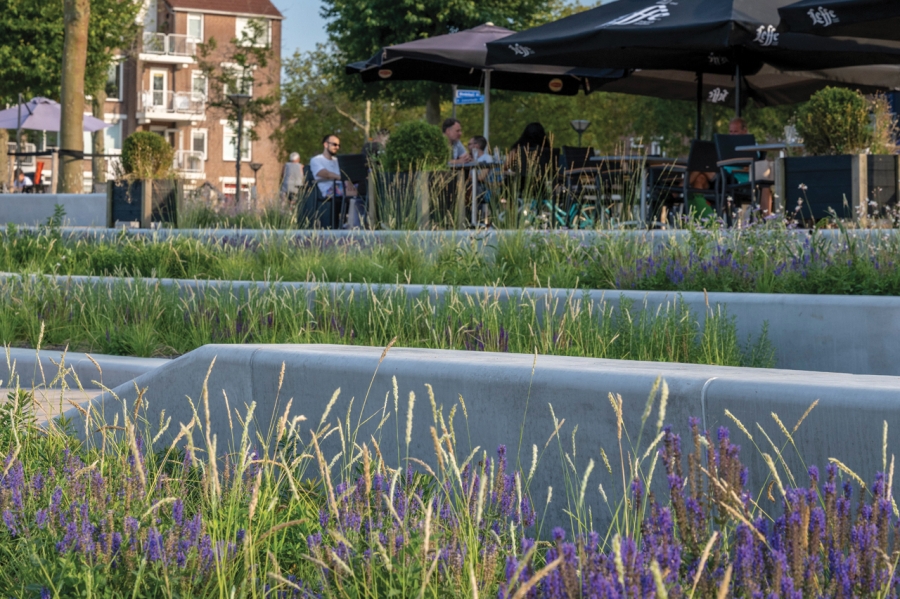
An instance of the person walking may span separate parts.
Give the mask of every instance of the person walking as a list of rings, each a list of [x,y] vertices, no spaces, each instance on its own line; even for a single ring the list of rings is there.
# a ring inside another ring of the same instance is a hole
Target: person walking
[[[298,198],[300,190],[304,183],[304,167],[300,160],[300,155],[296,152],[292,152],[289,157],[289,161],[284,165],[281,189],[282,200],[286,200],[289,204],[293,205]]]

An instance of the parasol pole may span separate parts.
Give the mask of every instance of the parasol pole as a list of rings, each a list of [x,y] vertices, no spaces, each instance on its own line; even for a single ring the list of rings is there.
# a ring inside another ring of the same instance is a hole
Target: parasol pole
[[[491,70],[487,69],[484,72],[484,112],[483,135],[489,143],[489,132],[490,110],[491,77]]]
[[[741,108],[741,100],[742,84],[740,64],[738,63],[735,68],[735,117],[742,117]]]
[[[696,105],[695,139],[699,140],[701,138],[702,116],[703,81],[703,72],[697,72]]]

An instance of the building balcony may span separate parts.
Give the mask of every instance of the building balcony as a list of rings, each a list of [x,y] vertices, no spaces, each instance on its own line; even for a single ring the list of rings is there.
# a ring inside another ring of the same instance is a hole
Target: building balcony
[[[143,45],[140,55],[140,59],[146,62],[150,62],[170,64],[188,65],[195,62],[197,40],[181,34],[169,34],[149,32],[143,32]]]
[[[144,124],[154,121],[183,121],[195,123],[205,119],[206,99],[202,94],[191,92],[181,92],[150,90],[144,90],[141,95],[140,109],[137,115],[139,123]]]
[[[205,167],[205,159],[202,152],[185,150],[177,150],[175,154],[173,165],[174,169],[188,179],[192,179],[203,178]]]

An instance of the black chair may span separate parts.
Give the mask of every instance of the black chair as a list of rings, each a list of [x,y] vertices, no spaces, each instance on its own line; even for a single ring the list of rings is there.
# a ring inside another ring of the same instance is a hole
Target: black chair
[[[717,212],[726,219],[726,223],[730,226],[733,220],[732,208],[728,204],[739,205],[745,203],[752,204],[756,202],[756,194],[757,186],[753,165],[760,157],[756,151],[737,151],[736,147],[756,145],[756,140],[752,134],[732,135],[716,134],[714,138],[718,158],[717,165],[719,172],[717,179]],[[742,181],[738,174],[747,174],[747,181]]]
[[[304,186],[300,189],[298,205],[298,226],[308,225],[312,228],[330,228],[333,224],[333,198],[324,196],[318,186],[311,169],[307,167],[305,171],[305,177]]]
[[[600,186],[598,165],[590,160],[595,155],[592,147],[580,147],[562,146],[560,160],[560,182],[564,195],[563,208],[567,213],[571,210],[573,202],[577,202],[583,207],[587,204],[593,202],[595,210],[599,197],[598,190]]]
[[[717,205],[718,194],[715,186],[704,188],[691,187],[691,174],[695,172],[704,173],[717,173],[718,155],[714,141],[693,140],[691,146],[686,166],[652,167],[651,172],[653,181],[650,194],[655,204],[653,214],[659,214],[663,206],[673,211],[675,203],[681,203],[682,211],[687,211],[687,206],[692,196],[700,195],[707,201],[712,200],[714,206]],[[669,223],[675,224],[670,216]]]
[[[364,199],[367,195],[368,161],[366,154],[361,154],[337,155],[339,169],[341,174],[341,183],[345,185],[348,181],[356,187],[358,194],[356,201],[363,206],[360,216],[361,224],[365,216]],[[335,228],[340,228],[344,224],[350,202],[353,198],[347,198],[346,193],[341,202],[340,219]]]

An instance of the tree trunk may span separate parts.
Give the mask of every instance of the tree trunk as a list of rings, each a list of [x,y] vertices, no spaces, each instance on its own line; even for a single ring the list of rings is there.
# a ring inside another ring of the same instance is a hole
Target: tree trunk
[[[102,183],[106,183],[107,168],[106,170],[107,159],[101,156],[105,153],[105,131],[102,130],[92,133],[92,153],[94,156],[92,159],[92,178],[93,184]],[[107,95],[105,90],[100,90],[93,93],[92,108],[93,116],[101,120],[104,120],[104,108]]]
[[[61,99],[62,110],[60,130],[60,164],[59,193],[83,193],[83,155],[84,151],[83,130],[83,121],[85,98],[84,84],[86,67],[90,5],[90,0],[64,0],[64,12],[65,34],[62,62]]]
[[[8,131],[4,129],[0,129],[0,149],[2,149],[2,154],[0,154],[0,191],[1,191],[10,184],[9,159],[6,155],[7,145],[9,141],[9,135]]]
[[[432,90],[427,101],[425,114],[426,122],[433,125],[440,125],[440,90],[436,87],[432,89]]]

